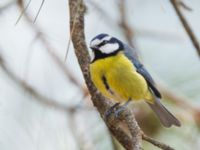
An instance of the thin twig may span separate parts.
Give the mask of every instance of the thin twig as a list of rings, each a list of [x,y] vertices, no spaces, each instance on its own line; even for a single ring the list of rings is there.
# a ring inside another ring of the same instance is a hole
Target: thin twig
[[[177,5],[179,4],[177,0],[170,0],[170,1],[172,5],[175,10],[175,11],[183,26],[191,41],[194,47],[195,47],[198,54],[200,57],[200,46],[198,40],[190,26],[186,19],[182,13],[179,7],[181,5]]]
[[[119,25],[120,26],[122,30],[129,45],[133,48],[135,47],[133,42],[134,32],[131,27],[127,21],[126,8],[125,4],[126,4],[124,0],[119,0],[119,6],[118,4],[120,14],[120,18]],[[135,48],[133,52],[135,56],[135,57],[139,58],[138,52],[139,53]]]
[[[125,1],[121,0],[119,0],[119,4],[118,6],[120,14],[120,22],[121,28],[125,36],[127,41],[130,46],[134,47],[133,38],[134,35],[132,34],[134,33],[132,28],[130,26],[128,22],[127,21],[126,12]],[[158,141],[154,140],[154,139],[147,136],[141,131],[142,132],[142,136],[143,140],[145,140],[160,148],[164,150],[174,150],[174,149],[167,145]],[[139,58],[138,53],[134,48],[134,55]]]
[[[147,136],[148,135],[142,134],[142,136],[143,140],[144,140],[154,145],[155,146],[161,148],[159,149],[168,150],[176,150],[174,148],[170,147],[170,146],[160,142],[152,138]]]
[[[9,8],[13,5],[16,4],[17,0],[13,0],[9,2],[2,6],[0,6],[0,13],[1,13],[5,10]]]
[[[69,50],[71,42],[71,35],[73,34],[74,28],[73,28],[72,28],[69,35],[69,39],[67,44],[67,48],[65,56],[65,62],[67,59],[67,57]],[[78,12],[80,8],[80,4],[78,2],[77,5],[76,9],[77,11],[75,12]],[[77,16],[78,18],[78,13],[75,14],[75,20]],[[74,27],[74,25],[72,26]]]
[[[39,15],[44,4],[45,0],[42,0],[42,2],[40,6],[38,11],[37,12],[36,16],[33,22],[35,23]]]
[[[193,9],[187,5],[181,0],[177,2],[179,3],[178,4],[188,11],[193,11]]]
[[[132,40],[133,40],[134,34],[133,30],[132,29],[129,25],[127,21],[126,8],[125,4],[126,6],[126,4],[124,0],[119,0],[119,6],[118,4],[119,8],[120,16],[120,20],[119,24],[124,33],[125,36],[127,41],[128,41],[128,44],[132,47],[134,47]]]
[[[33,24],[31,20],[32,20],[32,18],[28,13],[24,12],[24,16],[27,22],[34,32],[35,32],[37,37],[41,42],[44,45],[45,49],[51,57],[61,70],[62,71],[64,72],[65,76],[83,92],[83,96],[85,97],[88,96],[88,92],[86,88],[77,80],[72,72],[66,66],[56,54],[54,53],[56,50],[55,48],[51,46],[51,45],[47,40],[45,37],[45,36],[40,28],[37,24]],[[25,10],[23,0],[18,0],[18,5],[21,10]]]
[[[111,17],[109,13],[108,13],[103,9],[96,3],[95,2],[94,0],[88,0],[87,2],[92,6],[97,13],[99,13],[100,17],[102,17],[102,19],[104,19],[106,23],[113,27],[113,26],[117,26],[116,23],[116,21],[112,18],[114,17]]]
[[[89,139],[87,138],[88,134],[88,132],[86,129],[85,131],[80,129],[80,126],[82,126],[83,129],[85,124],[80,124],[80,122],[76,123],[76,116],[74,115],[78,115],[74,113],[69,115],[68,116],[69,121],[69,126],[71,131],[74,136],[74,139],[75,137],[77,143],[76,144],[79,150],[96,150],[96,148],[94,142],[91,138]]]
[[[164,99],[167,99],[172,102],[176,104],[180,107],[188,110],[193,114],[194,118],[197,116],[195,115],[199,113],[198,107],[195,107],[189,103],[188,102],[189,100],[185,96],[179,95],[172,90],[171,90],[165,86],[164,86],[162,82],[159,82],[157,85],[159,90],[160,90],[162,95]],[[128,23],[126,18],[126,14],[125,10],[126,10],[125,6],[125,2],[122,0],[120,0],[119,7],[120,16],[121,24],[125,24],[121,26],[122,29],[127,41],[128,41],[129,45],[134,45],[133,40],[133,34],[129,34],[134,32],[133,30]],[[138,51],[135,51],[136,56],[138,57]]]
[[[69,107],[64,105],[57,102],[57,100],[50,98],[47,97],[35,89],[31,86],[15,75],[15,73],[6,65],[4,60],[2,56],[0,54],[0,66],[3,70],[8,76],[11,79],[20,87],[28,93],[33,96],[34,96],[36,101],[46,106],[53,107],[59,110],[69,112],[73,112],[79,107]]]
[[[145,37],[150,37],[151,39],[153,38],[157,40],[162,40],[176,42],[182,38],[178,35],[174,33],[163,32],[155,30],[149,29],[144,29],[136,28],[135,26],[134,31],[134,35]],[[96,11],[100,17],[103,16],[102,18],[105,22],[108,27],[112,27],[112,29],[116,27],[122,29],[121,22],[122,21],[117,22],[103,9],[96,3],[92,0],[91,0],[86,1],[94,8],[94,11]],[[129,29],[132,27],[128,24]],[[121,19],[121,15],[120,13],[120,17]],[[130,32],[133,33],[133,31]],[[124,37],[127,38],[127,36]],[[124,33],[124,30],[123,31]]]
[[[29,6],[32,1],[33,0],[29,0],[26,6],[24,7],[23,8],[21,12],[21,13],[17,19],[16,23],[14,24],[17,25],[26,11],[27,10]],[[17,1],[18,5],[23,5],[23,0],[19,0]]]

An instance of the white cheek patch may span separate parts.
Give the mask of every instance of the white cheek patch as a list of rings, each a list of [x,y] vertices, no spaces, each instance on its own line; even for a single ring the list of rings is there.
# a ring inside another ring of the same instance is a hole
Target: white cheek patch
[[[91,48],[92,47],[93,47],[100,44],[101,42],[101,40],[97,39],[96,39],[94,40],[90,43]]]
[[[106,44],[100,47],[100,51],[105,54],[109,54],[119,49],[119,44],[117,43],[109,43],[111,44]]]
[[[97,46],[98,45],[105,40],[105,41],[109,41],[112,37],[108,35],[109,36],[106,36],[102,39],[101,40],[97,39],[93,40],[90,44],[91,47]]]

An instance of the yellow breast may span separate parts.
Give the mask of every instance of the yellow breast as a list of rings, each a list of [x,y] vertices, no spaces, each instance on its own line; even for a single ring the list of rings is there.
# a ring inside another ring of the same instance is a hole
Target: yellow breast
[[[151,95],[148,89],[148,86],[144,78],[138,73],[137,72],[134,66],[130,60],[121,52],[117,54],[117,55],[97,60],[94,62],[90,64],[90,72],[92,81],[100,92],[107,97],[113,99],[117,101],[127,101],[128,99],[137,100],[145,99],[148,100],[152,100]]]

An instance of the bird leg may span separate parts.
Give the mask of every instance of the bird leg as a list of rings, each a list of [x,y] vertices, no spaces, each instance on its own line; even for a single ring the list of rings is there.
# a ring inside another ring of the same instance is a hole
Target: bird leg
[[[114,113],[116,118],[118,118],[122,112],[126,109],[129,104],[131,100],[130,98],[128,101],[123,104],[119,107],[117,107],[115,112]]]
[[[107,110],[106,111],[104,115],[105,120],[108,120],[112,114],[116,107],[117,108],[120,104],[121,103],[116,103]]]
[[[130,103],[131,99],[128,100],[128,101],[121,105],[119,104],[121,103],[117,103],[115,104],[106,111],[104,115],[105,121],[106,119],[107,121],[114,112],[115,118],[118,118],[123,111],[125,110],[129,103]]]

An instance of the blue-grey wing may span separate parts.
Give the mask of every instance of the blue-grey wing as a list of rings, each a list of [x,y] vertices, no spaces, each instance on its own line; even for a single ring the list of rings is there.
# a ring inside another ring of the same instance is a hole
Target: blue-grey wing
[[[161,95],[157,88],[155,87],[155,83],[153,79],[142,63],[140,63],[140,62],[134,54],[133,49],[132,50],[129,46],[125,45],[124,46],[124,55],[125,53],[126,57],[130,58],[128,59],[131,60],[137,70],[137,72],[141,74],[145,79],[148,85],[151,90],[155,95],[156,96],[159,98],[161,98]]]

